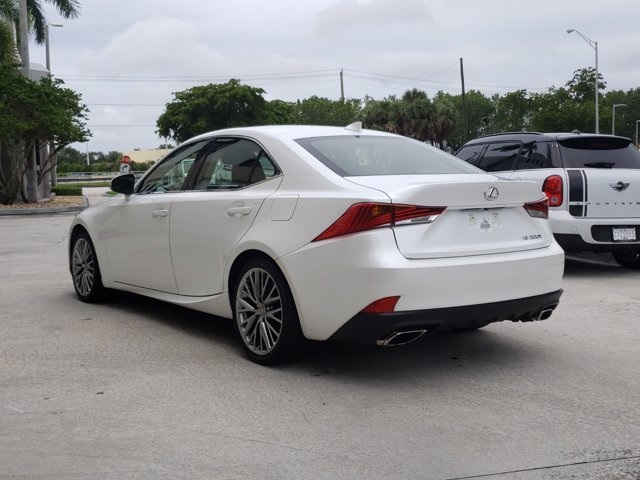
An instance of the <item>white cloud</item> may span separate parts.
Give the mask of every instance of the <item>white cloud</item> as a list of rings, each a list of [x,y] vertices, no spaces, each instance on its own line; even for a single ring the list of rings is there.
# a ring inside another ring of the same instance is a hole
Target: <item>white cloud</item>
[[[65,23],[51,32],[52,71],[81,94],[91,109],[90,120],[95,135],[90,142],[90,150],[126,150],[136,147],[153,147],[162,141],[154,134],[156,120],[174,92],[209,82],[218,83],[235,77],[250,85],[264,88],[269,98],[292,100],[316,95],[339,98],[339,69],[345,69],[345,95],[351,98],[361,98],[366,94],[380,98],[416,87],[432,95],[439,89],[457,92],[460,84],[459,58],[464,58],[466,85],[489,94],[517,88],[534,89],[565,85],[577,69],[594,65],[594,52],[579,36],[566,34],[567,28],[575,28],[599,42],[600,70],[611,89],[639,87],[640,57],[635,50],[640,41],[637,26],[640,3],[626,0],[609,0],[605,6],[595,0],[539,0],[535,3],[513,0],[318,0],[183,0],[179,3],[162,0],[81,1],[81,16],[75,20],[61,20],[51,6],[47,6],[49,21]],[[44,47],[32,46],[31,61],[44,63]],[[291,72],[308,72],[298,76]]]

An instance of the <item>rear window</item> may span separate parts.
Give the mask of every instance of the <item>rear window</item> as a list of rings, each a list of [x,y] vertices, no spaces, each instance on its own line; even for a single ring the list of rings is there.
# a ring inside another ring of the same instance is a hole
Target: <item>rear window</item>
[[[333,136],[297,139],[298,143],[322,163],[336,173],[342,176],[414,175],[429,174],[440,174],[481,173],[478,169],[455,157],[428,145],[417,141],[402,137],[362,136]]]
[[[489,145],[484,155],[478,164],[478,167],[487,172],[510,171],[514,169],[514,164],[519,154],[521,146],[520,142],[501,142]]]
[[[617,168],[640,169],[640,154],[633,145],[630,140],[618,138],[610,138],[583,137],[560,140],[558,142],[564,168]]]
[[[473,144],[471,145],[463,146],[461,149],[457,151],[455,155],[459,158],[465,161],[474,165],[477,165],[480,155],[486,144]]]

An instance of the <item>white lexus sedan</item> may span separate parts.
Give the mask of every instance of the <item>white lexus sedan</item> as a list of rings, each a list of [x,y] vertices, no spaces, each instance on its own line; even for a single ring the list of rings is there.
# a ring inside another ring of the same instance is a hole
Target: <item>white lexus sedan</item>
[[[70,232],[69,261],[74,287],[81,301],[92,302],[103,298],[106,288],[133,292],[232,320],[248,358],[263,365],[288,361],[303,353],[306,340],[336,340],[392,346],[413,341],[427,332],[475,329],[496,321],[526,321],[547,319],[559,303],[565,256],[549,229],[547,199],[534,182],[500,179],[424,143],[388,133],[365,130],[357,123],[345,127],[277,126],[226,129],[201,135],[180,145],[136,182],[132,173],[114,178],[111,188],[122,195],[83,210],[73,221]]]

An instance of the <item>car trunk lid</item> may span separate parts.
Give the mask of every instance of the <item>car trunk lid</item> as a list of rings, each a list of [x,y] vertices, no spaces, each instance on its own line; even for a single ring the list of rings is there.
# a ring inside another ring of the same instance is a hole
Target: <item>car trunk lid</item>
[[[352,182],[382,191],[396,204],[447,208],[435,220],[425,223],[418,219],[415,223],[401,224],[393,227],[398,248],[405,257],[411,259],[453,257],[529,250],[546,246],[551,242],[551,235],[546,220],[531,217],[523,205],[541,200],[542,196],[535,182],[504,180],[491,175],[473,174],[455,175],[407,175],[364,177],[348,177]]]

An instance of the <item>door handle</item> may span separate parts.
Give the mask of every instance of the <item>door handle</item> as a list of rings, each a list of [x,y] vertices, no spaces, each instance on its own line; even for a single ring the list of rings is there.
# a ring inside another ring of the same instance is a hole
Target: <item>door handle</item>
[[[151,212],[151,216],[154,217],[167,217],[169,212],[169,210],[167,209],[161,209],[159,210],[155,210]]]
[[[232,207],[226,210],[226,214],[229,216],[241,216],[248,215],[251,211],[251,207],[249,206],[242,206],[238,207]]]

